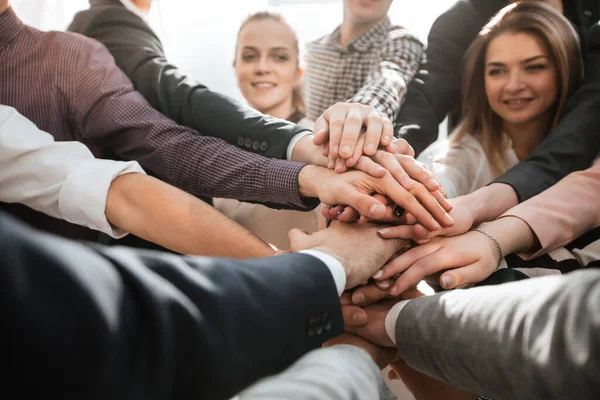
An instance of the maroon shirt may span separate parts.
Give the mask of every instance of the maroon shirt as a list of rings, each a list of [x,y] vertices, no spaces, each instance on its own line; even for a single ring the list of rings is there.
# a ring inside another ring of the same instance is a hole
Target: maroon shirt
[[[266,158],[241,150],[217,138],[202,136],[193,130],[176,124],[151,107],[143,97],[134,90],[129,80],[115,64],[113,58],[103,45],[96,41],[74,33],[58,32],[42,32],[24,25],[10,8],[0,16],[0,104],[12,106],[59,141],[77,140],[86,144],[97,157],[110,154],[125,160],[136,160],[146,169],[167,182],[198,196],[223,197],[274,203],[301,208],[306,207],[299,195],[297,177],[304,164]]]

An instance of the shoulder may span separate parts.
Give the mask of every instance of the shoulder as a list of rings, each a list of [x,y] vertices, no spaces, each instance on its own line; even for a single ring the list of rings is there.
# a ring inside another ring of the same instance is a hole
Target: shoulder
[[[392,26],[388,31],[383,40],[382,45],[382,51],[391,51],[396,52],[399,50],[410,50],[417,53],[421,53],[424,47],[423,42],[419,39],[417,35],[408,29],[398,26]]]
[[[142,19],[130,11],[123,7],[115,5],[106,5],[102,6],[96,6],[84,11],[77,13],[68,29],[70,31],[86,34],[85,33],[90,29],[96,28],[98,25],[107,24],[111,24],[113,27],[118,26],[123,26],[123,24],[134,25],[141,27],[147,25]]]

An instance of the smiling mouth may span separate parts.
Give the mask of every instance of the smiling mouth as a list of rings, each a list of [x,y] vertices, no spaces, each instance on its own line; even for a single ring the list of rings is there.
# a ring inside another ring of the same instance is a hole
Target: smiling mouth
[[[519,99],[515,99],[505,100],[503,104],[516,106],[518,105],[522,105],[530,102],[534,99],[532,98],[523,98]]]
[[[269,83],[261,82],[259,83],[252,83],[252,86],[258,88],[268,89],[273,88],[277,85],[273,83]]]

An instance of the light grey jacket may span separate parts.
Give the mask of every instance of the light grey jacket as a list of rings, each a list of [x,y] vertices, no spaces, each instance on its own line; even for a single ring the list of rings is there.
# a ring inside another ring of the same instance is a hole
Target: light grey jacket
[[[546,400],[583,399],[600,399],[600,269],[593,269],[563,275],[531,279],[502,285],[452,291],[410,301],[401,311],[396,324],[396,338],[401,357],[411,366],[422,372],[452,385],[495,400],[508,399]]]

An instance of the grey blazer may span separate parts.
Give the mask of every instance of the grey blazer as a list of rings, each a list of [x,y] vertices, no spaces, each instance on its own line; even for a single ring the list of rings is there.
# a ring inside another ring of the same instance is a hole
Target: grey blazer
[[[288,145],[295,135],[307,129],[280,119],[265,115],[227,96],[211,91],[205,86],[184,73],[166,59],[161,42],[149,25],[139,17],[124,7],[119,0],[90,0],[91,8],[76,15],[68,30],[96,39],[106,46],[115,59],[117,65],[132,81],[135,89],[140,92],[153,107],[178,123],[196,130],[203,135],[217,137],[246,150],[271,158],[285,159]]]
[[[455,386],[496,400],[507,399],[547,400],[582,399],[600,399],[600,269],[591,269],[563,275],[531,279],[502,285],[451,291],[433,296],[411,300],[401,311],[396,324],[396,340],[401,357],[415,369]]]

